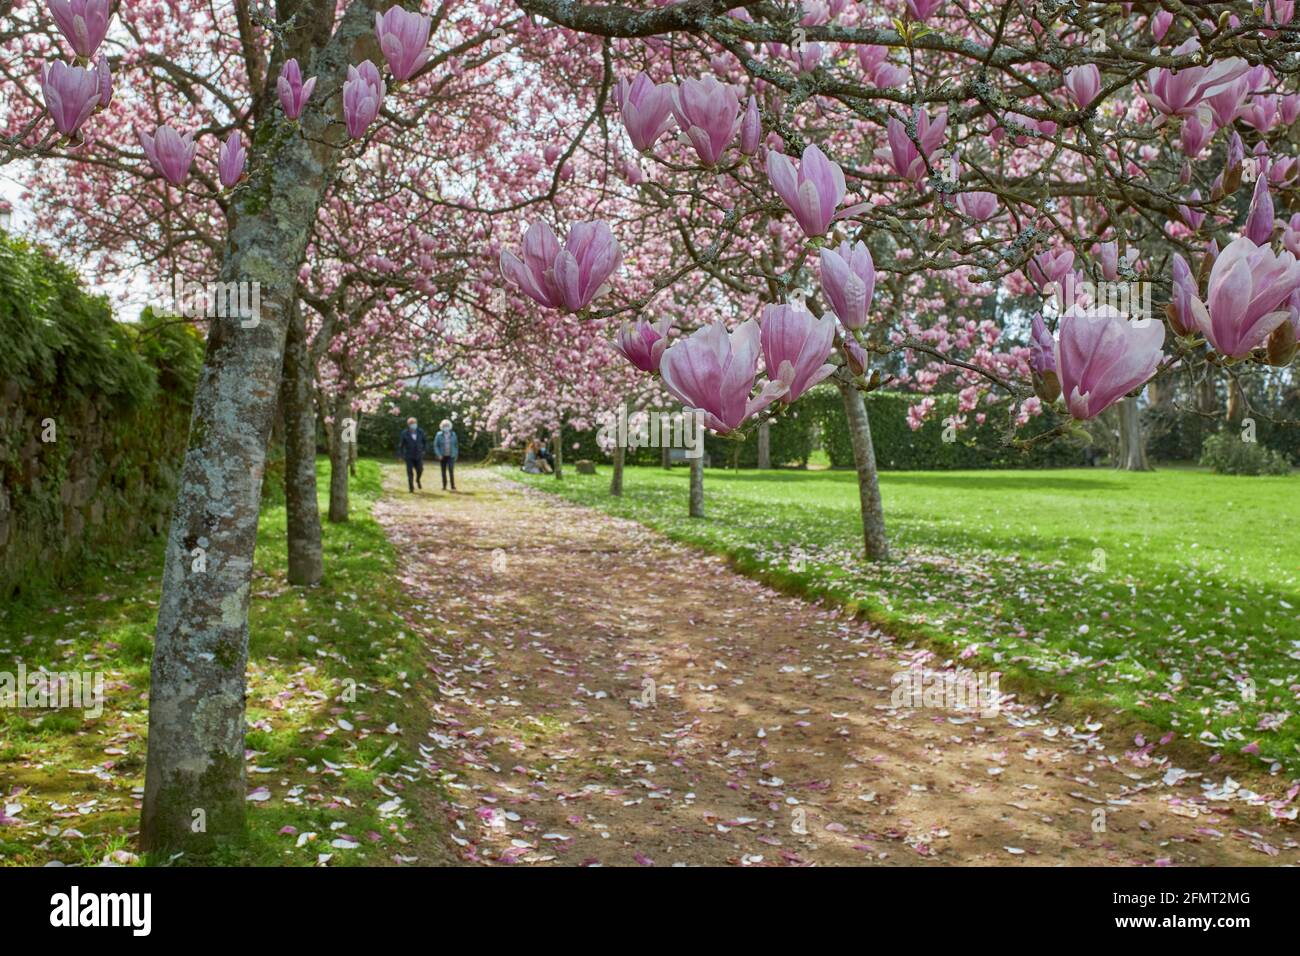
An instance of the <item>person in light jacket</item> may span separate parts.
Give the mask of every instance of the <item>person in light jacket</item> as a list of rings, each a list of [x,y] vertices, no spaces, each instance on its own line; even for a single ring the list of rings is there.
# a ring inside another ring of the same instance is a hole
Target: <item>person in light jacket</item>
[[[413,494],[420,484],[423,468],[423,460],[426,450],[426,436],[415,418],[411,417],[407,421],[407,429],[402,432],[399,437],[398,454],[405,460],[409,489]]]
[[[434,455],[440,459],[443,490],[447,490],[450,478],[450,490],[455,491],[454,465],[458,455],[458,439],[449,420],[440,421],[439,431],[434,440]]]

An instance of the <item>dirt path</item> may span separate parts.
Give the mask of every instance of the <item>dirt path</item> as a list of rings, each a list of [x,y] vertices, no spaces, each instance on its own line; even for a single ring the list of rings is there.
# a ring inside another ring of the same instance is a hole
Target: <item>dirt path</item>
[[[459,493],[406,492],[404,472],[386,469],[388,496],[375,511],[402,555],[412,631],[427,639],[434,727],[421,753],[444,778],[454,840],[470,863],[623,864],[1091,865],[1275,864],[1300,862],[1296,822],[1275,817],[1296,812],[1284,796],[1271,806],[1203,764],[1188,778],[1154,750],[1109,735],[1100,722],[1068,728],[1013,702],[988,719],[941,708],[891,707],[892,675],[929,656],[824,608],[780,594],[639,526],[517,486],[487,471],[464,469]]]

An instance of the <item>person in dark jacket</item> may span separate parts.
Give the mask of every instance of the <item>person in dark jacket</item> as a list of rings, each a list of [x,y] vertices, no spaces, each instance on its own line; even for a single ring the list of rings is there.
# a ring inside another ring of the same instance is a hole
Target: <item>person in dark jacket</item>
[[[398,453],[405,461],[409,488],[413,494],[417,487],[422,487],[420,481],[423,469],[423,461],[426,449],[426,436],[413,416],[407,420],[407,429],[402,432],[399,438]]]
[[[434,439],[434,455],[440,459],[443,490],[447,490],[449,477],[451,490],[455,490],[454,466],[458,455],[458,439],[449,420],[443,420],[439,426],[439,430]]]

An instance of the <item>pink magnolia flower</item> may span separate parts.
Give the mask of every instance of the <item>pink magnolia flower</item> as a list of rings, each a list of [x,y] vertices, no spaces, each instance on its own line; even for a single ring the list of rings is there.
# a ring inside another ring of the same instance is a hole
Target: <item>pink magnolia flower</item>
[[[922,148],[920,151],[908,136],[906,126],[902,121],[891,117],[887,124],[888,149],[875,150],[875,158],[890,164],[898,175],[919,185],[927,175],[925,163],[922,158],[922,151],[927,160],[942,144],[946,129],[947,113],[943,110],[932,123],[926,112],[919,109],[915,113],[917,138]]]
[[[196,151],[193,132],[182,135],[167,124],[158,128],[152,135],[142,130],[138,131],[138,138],[153,168],[173,185],[180,186],[188,176]]]
[[[113,97],[113,80],[108,60],[102,53],[95,60],[95,69],[97,81],[97,88],[99,99],[96,110],[104,110],[109,106]]]
[[[1294,255],[1300,258],[1300,212],[1292,215],[1290,219],[1284,227],[1282,237],[1282,245]]]
[[[239,131],[235,130],[231,132],[229,136],[219,149],[218,169],[220,181],[224,187],[231,188],[239,181],[243,174],[246,163],[246,154]]]
[[[365,60],[358,66],[349,66],[347,79],[343,88],[343,104],[345,121],[351,138],[359,140],[377,116],[387,89],[377,67],[370,60]]]
[[[639,319],[635,325],[626,322],[616,335],[615,346],[635,367],[644,372],[655,372],[659,370],[662,355],[669,344],[668,333],[672,323],[671,316],[665,316],[655,325],[644,319]]]
[[[1291,23],[1295,16],[1296,8],[1296,0],[1264,0],[1261,13],[1265,22],[1275,26],[1285,25]]]
[[[867,246],[860,240],[854,246],[845,240],[838,249],[824,248],[820,250],[821,274],[821,288],[835,315],[846,329],[856,329],[866,326],[876,277],[873,259]]]
[[[789,158],[773,149],[768,152],[766,165],[768,177],[774,189],[794,215],[805,234],[810,237],[824,235],[831,224],[836,209],[846,194],[846,184],[841,168],[828,159],[818,146],[810,143],[804,150],[798,169]]]
[[[650,150],[673,122],[672,111],[673,83],[654,84],[645,73],[641,72],[632,80],[621,79],[615,90],[615,98],[620,110],[624,126],[635,148],[639,151]]]
[[[1236,359],[1242,358],[1261,345],[1275,328],[1290,317],[1283,305],[1300,285],[1300,263],[1288,250],[1275,254],[1268,246],[1259,246],[1246,236],[1242,236],[1224,248],[1215,261],[1207,283],[1207,302],[1194,298],[1190,304],[1193,318],[1208,342],[1222,355]]]
[[[769,383],[778,382],[786,387],[779,399],[787,405],[834,372],[835,366],[826,362],[834,347],[835,318],[828,314],[816,319],[809,311],[787,304],[772,304],[765,306],[760,322],[760,340]]]
[[[980,222],[986,221],[991,218],[998,212],[999,202],[997,195],[993,193],[978,191],[960,192],[956,198],[956,205],[963,215]]]
[[[1289,126],[1300,117],[1300,93],[1292,93],[1281,97],[1279,103],[1279,109],[1282,125]]]
[[[1094,417],[1130,392],[1144,384],[1154,373],[1161,359],[1164,336],[1164,325],[1151,320],[1129,321],[1109,305],[1084,310],[1075,305],[1062,314],[1055,350],[1056,369],[1069,412],[1074,419],[1085,420]]]
[[[734,90],[709,74],[697,80],[686,80],[672,89],[671,108],[677,123],[705,166],[715,166],[735,135],[740,107]]]
[[[1257,180],[1243,234],[1258,246],[1267,245],[1271,239],[1274,227],[1274,204],[1268,188],[1268,176],[1260,175]]]
[[[740,137],[739,150],[746,155],[753,155],[757,153],[760,144],[762,131],[761,126],[761,118],[755,96],[751,94],[740,124]]]
[[[1072,67],[1066,70],[1064,82],[1078,108],[1087,107],[1100,94],[1101,84],[1101,75],[1098,67],[1094,63]]]
[[[905,5],[908,11],[915,20],[923,22],[936,12],[946,0],[905,0]]]
[[[1100,244],[1097,255],[1100,261],[1100,265],[1103,278],[1114,282],[1118,277],[1118,243],[1114,241],[1108,241]]]
[[[601,221],[574,224],[570,229],[563,249],[549,226],[542,219],[531,224],[525,234],[522,260],[508,250],[503,250],[500,260],[501,274],[542,306],[576,312],[587,307],[603,290],[603,286],[621,263],[621,251],[607,223]]]
[[[54,61],[43,66],[41,76],[42,90],[47,109],[60,133],[68,137],[72,137],[99,105],[100,86],[97,72],[77,66],[71,66],[61,61]]]
[[[286,117],[292,120],[298,120],[307,101],[311,96],[317,80],[314,76],[303,82],[300,65],[294,57],[285,62],[277,82],[277,93]]]
[[[1061,286],[1070,274],[1074,264],[1074,252],[1068,248],[1055,252],[1048,250],[1038,254],[1029,262],[1028,269],[1031,277],[1041,290],[1051,285]]]
[[[1206,217],[1206,213],[1196,208],[1183,204],[1178,204],[1176,208],[1182,221],[1193,230],[1198,230]],[[1201,195],[1199,189],[1193,189],[1189,195],[1190,200],[1199,204],[1201,200]]]
[[[886,61],[890,52],[887,46],[863,44],[856,47],[856,54],[861,68],[865,74],[872,75],[878,67]]]
[[[814,71],[820,63],[824,55],[825,50],[821,44],[816,42],[804,42],[793,47],[791,51],[791,57],[796,67],[796,73],[809,73]]]
[[[1230,126],[1238,115],[1245,100],[1250,95],[1250,79],[1245,75],[1233,81],[1205,99],[1205,104],[1208,108],[1216,126],[1221,128]]]
[[[1179,253],[1174,253],[1171,265],[1171,301],[1167,312],[1171,327],[1177,335],[1188,335],[1197,329],[1197,323],[1192,311],[1192,301],[1200,295],[1196,281],[1185,259]]]
[[[1035,313],[1031,321],[1030,352],[1030,367],[1032,372],[1041,375],[1056,371],[1055,341],[1051,333],[1047,329],[1041,313]]]
[[[908,76],[908,71],[904,68],[895,64],[886,62],[882,64],[873,72],[872,79],[875,86],[882,89],[889,89],[902,86]]]
[[[1147,76],[1150,92],[1144,95],[1152,107],[1165,116],[1185,116],[1195,112],[1206,99],[1221,91],[1252,68],[1244,59],[1229,58],[1214,62],[1204,67],[1185,67],[1174,72],[1168,69],[1152,69]],[[1201,49],[1197,37],[1192,37],[1173,51],[1174,56],[1184,56]]]
[[[432,52],[428,47],[432,18],[415,12],[408,11],[399,6],[392,6],[382,15],[375,13],[375,32],[382,51],[396,80],[401,81],[408,80],[426,64]]]
[[[1190,159],[1195,159],[1202,151],[1207,142],[1213,137],[1214,127],[1211,122],[1203,122],[1198,113],[1185,118],[1181,131],[1181,144],[1185,156]]]
[[[111,13],[111,0],[47,0],[47,5],[57,26],[72,47],[75,54],[87,60],[95,54],[106,35]]]
[[[1272,186],[1281,188],[1290,186],[1300,173],[1300,158],[1292,156],[1273,159],[1268,165],[1267,179]]]
[[[1162,9],[1156,12],[1151,19],[1151,26],[1153,37],[1158,44],[1162,41],[1173,21],[1173,13]]]
[[[1245,123],[1261,133],[1266,133],[1279,123],[1281,119],[1280,110],[1280,98],[1275,95],[1255,95],[1250,102],[1239,110],[1238,117]]]
[[[756,320],[748,319],[729,334],[719,322],[710,322],[690,335],[676,340],[662,355],[660,369],[663,381],[669,392],[689,409],[698,409],[704,413],[706,425],[719,434],[725,434],[740,426],[744,420],[767,407],[789,388],[787,382],[769,382],[757,397],[751,397],[760,353],[760,330]]]

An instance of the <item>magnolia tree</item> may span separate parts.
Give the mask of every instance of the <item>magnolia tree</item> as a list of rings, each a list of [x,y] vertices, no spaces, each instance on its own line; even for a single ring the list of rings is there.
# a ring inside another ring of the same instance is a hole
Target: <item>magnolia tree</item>
[[[625,358],[723,436],[742,438],[827,378],[840,388],[853,430],[868,554],[886,554],[863,393],[895,379],[921,390],[959,382],[965,410],[1005,410],[1010,442],[1049,440],[1170,376],[1240,375],[1254,365],[1291,363],[1300,315],[1300,220],[1293,216],[1299,34],[1293,2],[1073,5],[909,0],[902,4],[686,2],[632,6],[525,0],[514,7],[444,2],[430,16],[380,1],[236,3],[216,14],[208,4],[55,0],[17,6],[18,40],[4,56],[5,157],[39,157],[41,177],[59,160],[73,184],[46,212],[92,250],[127,249],[261,291],[258,317],[213,316],[168,550],[154,659],[143,837],[145,848],[200,847],[243,826],[243,698],[249,588],[262,465],[286,351],[326,201],[384,203],[352,192],[346,172],[396,145],[386,187],[486,224],[465,279],[420,290],[459,322],[493,314],[497,330],[536,320],[547,328],[487,338],[484,351],[509,354],[511,341],[563,347],[562,333],[584,323],[625,326],[615,341]],[[452,130],[433,125],[439,153],[466,162],[432,184],[411,161],[452,87],[481,92],[486,155],[457,152]],[[389,282],[352,282],[383,290],[380,327],[408,314],[400,267]],[[514,137],[502,99],[542,105],[529,120],[555,140]],[[316,298],[330,299],[354,257],[335,237]],[[485,288],[485,258],[496,258],[509,293],[532,302],[523,318]],[[349,312],[338,357],[363,344],[366,320]],[[1014,429],[1033,414],[1052,415],[1052,426],[1025,440]],[[117,222],[133,234],[117,245],[89,238]],[[94,209],[77,218],[77,182],[92,190]],[[585,400],[558,400],[551,415],[575,413]],[[467,231],[432,238],[452,251]],[[539,198],[551,203],[549,214],[527,214]],[[591,366],[580,356],[557,380]]]
[[[593,306],[591,298],[617,270],[614,232],[589,222],[561,242],[540,227],[501,262],[504,278],[545,308],[635,317],[622,339],[627,357],[723,435],[742,435],[830,376],[845,394],[860,464],[872,454],[859,395],[893,378],[920,390],[956,381],[963,413],[1005,407],[1009,441],[1023,444],[1059,437],[1167,375],[1241,374],[1253,365],[1289,366],[1300,318],[1299,218],[1280,214],[1298,179],[1295,151],[1300,35],[1292,2],[1183,5],[960,4],[931,0],[884,5],[811,2],[798,5],[689,2],[646,8],[524,0],[522,8],[570,30],[607,37],[619,82],[615,103],[630,146],[643,158],[630,173],[646,204],[676,221],[687,256],[652,279],[652,295]],[[713,322],[674,340],[654,321],[655,296],[702,272],[752,308],[730,329]],[[863,482],[867,552],[883,553],[878,496]],[[1059,422],[1028,441],[1014,430],[1039,413]]]
[[[35,180],[44,225],[111,268],[125,259],[153,263],[155,278],[184,273],[257,294],[257,314],[206,313],[210,345],[197,389],[190,437],[168,547],[153,666],[150,735],[142,839],[146,849],[199,848],[241,831],[244,809],[243,724],[248,595],[262,468],[288,340],[299,345],[296,372],[285,375],[300,395],[317,384],[331,393],[380,381],[363,370],[383,360],[373,340],[393,341],[419,295],[434,300],[449,284],[442,259],[473,241],[457,223],[477,216],[486,235],[497,208],[495,184],[520,181],[510,157],[510,128],[529,129],[524,110],[539,97],[504,60],[535,44],[534,62],[563,39],[556,31],[531,31],[516,11],[485,3],[442,3],[430,14],[385,2],[204,4],[49,0],[15,9],[17,43],[3,55],[6,157],[37,157]],[[406,232],[401,248],[421,255],[368,263],[336,238],[344,231],[382,258],[396,247],[392,232]],[[410,337],[388,357],[418,366],[420,349]],[[543,198],[557,189],[558,177],[538,173],[534,191]],[[599,43],[565,50],[559,61],[589,58]]]

